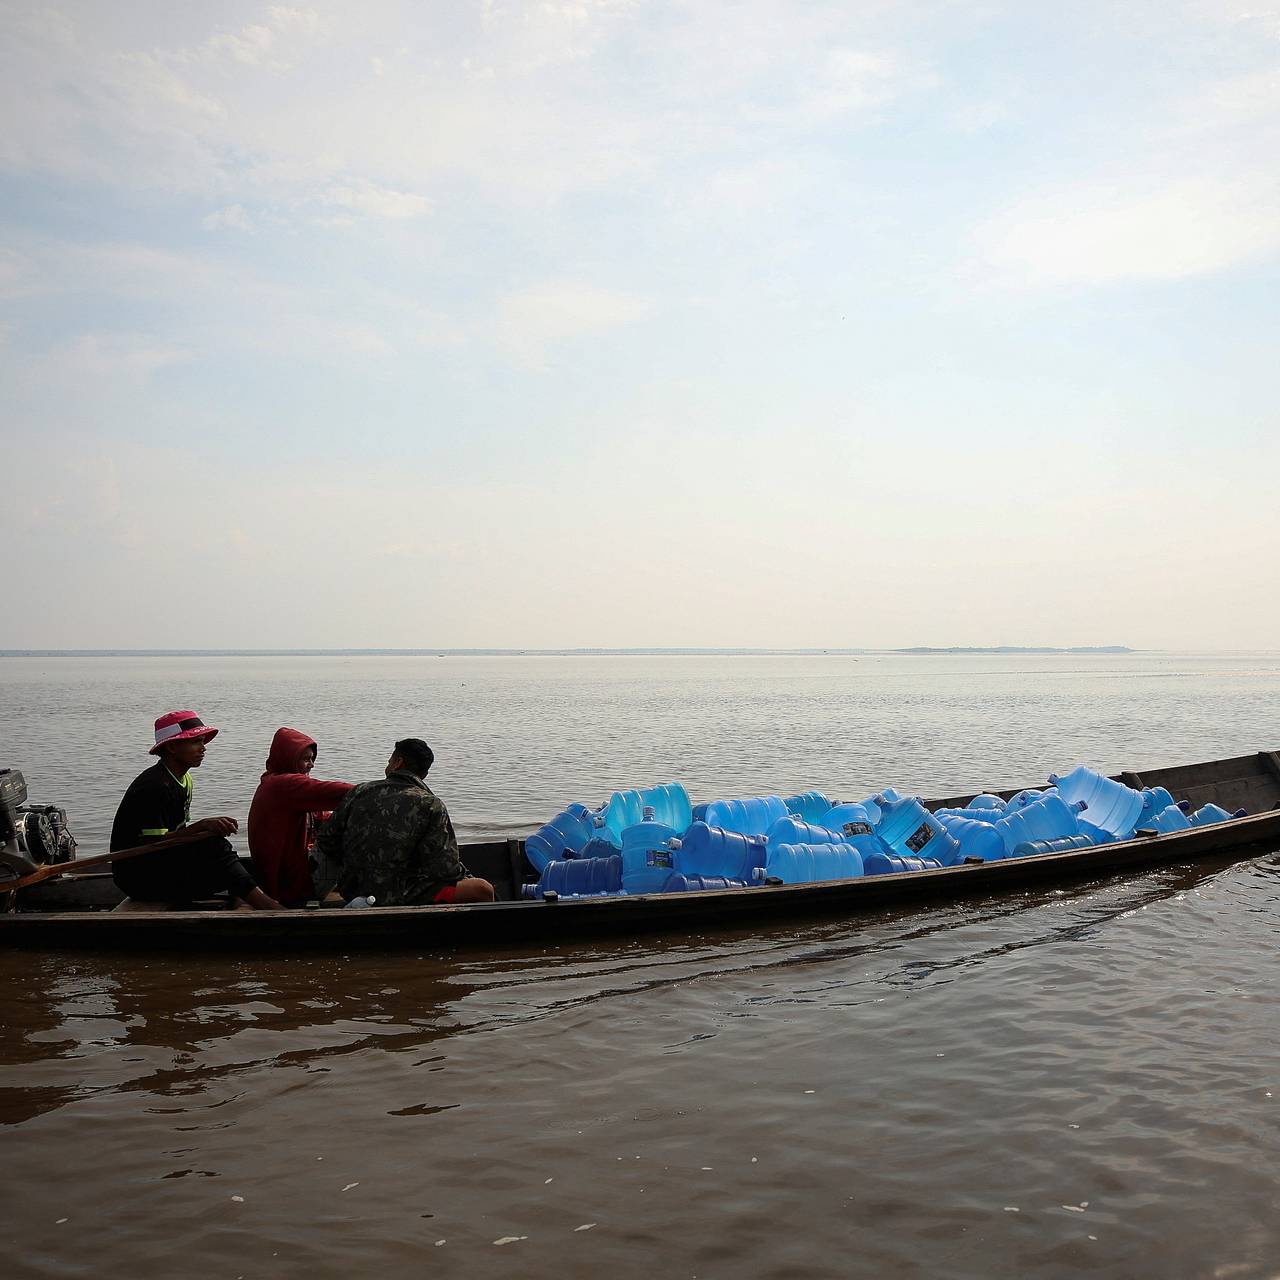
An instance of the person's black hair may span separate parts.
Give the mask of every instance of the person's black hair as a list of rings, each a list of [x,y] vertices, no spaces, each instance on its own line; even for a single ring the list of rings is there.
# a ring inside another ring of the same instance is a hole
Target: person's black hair
[[[421,778],[426,776],[434,760],[434,754],[426,742],[417,738],[408,738],[395,742],[394,754],[400,758],[409,771]]]

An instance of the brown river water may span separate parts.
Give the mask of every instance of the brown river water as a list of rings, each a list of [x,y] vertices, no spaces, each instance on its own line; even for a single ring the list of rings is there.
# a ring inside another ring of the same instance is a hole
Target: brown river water
[[[1280,854],[1265,852],[1047,890],[820,923],[494,952],[217,957],[0,952],[0,1164],[4,1276],[915,1277],[1280,1276]],[[455,763],[436,785],[475,835],[535,825],[569,799],[599,800],[613,786],[691,776],[694,795],[747,794],[770,768],[779,787],[904,784],[934,792],[1042,780],[1049,767],[1170,764],[1280,745],[1280,664],[1274,655],[890,660],[854,667],[823,658],[544,659],[352,667],[191,658],[170,674],[128,659],[0,659],[0,758],[70,810],[85,853],[95,852],[119,785],[147,762],[121,745],[178,686],[223,732],[198,780],[200,813],[248,803],[227,781],[251,776],[263,728],[236,733],[231,684],[321,737],[321,762],[372,752],[387,735],[344,731],[353,689],[363,684],[369,716],[418,690],[427,735],[453,691],[473,708],[469,723],[442,718]],[[78,722],[101,730],[74,761],[59,748],[58,727]],[[606,752],[590,752],[580,726],[598,724]],[[475,776],[488,765],[490,800]],[[528,766],[501,774],[499,757]]]

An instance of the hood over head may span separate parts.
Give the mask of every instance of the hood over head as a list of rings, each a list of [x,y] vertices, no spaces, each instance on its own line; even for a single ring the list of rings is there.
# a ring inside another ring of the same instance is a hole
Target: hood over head
[[[291,728],[281,727],[275,733],[266,763],[266,774],[300,773],[300,760],[306,750],[317,745],[314,739],[307,735]]]

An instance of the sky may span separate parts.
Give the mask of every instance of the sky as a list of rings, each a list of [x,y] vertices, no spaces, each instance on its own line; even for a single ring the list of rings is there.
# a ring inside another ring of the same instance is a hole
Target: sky
[[[1169,0],[1071,3],[815,0],[362,1],[326,5],[0,2],[0,538],[5,566],[0,647],[853,647],[1112,644],[1175,649],[1280,648],[1280,4]]]

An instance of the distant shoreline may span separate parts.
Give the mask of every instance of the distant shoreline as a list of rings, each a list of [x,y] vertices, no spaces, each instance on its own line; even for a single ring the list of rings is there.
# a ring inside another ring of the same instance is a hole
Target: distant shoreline
[[[950,655],[1116,655],[1143,652],[1126,646],[1044,647],[993,646],[989,647],[919,647],[888,649],[815,648],[548,648],[430,648],[274,649],[268,648],[202,649],[0,649],[0,658],[31,657],[296,657],[431,656],[448,657],[467,656],[777,656]]]

